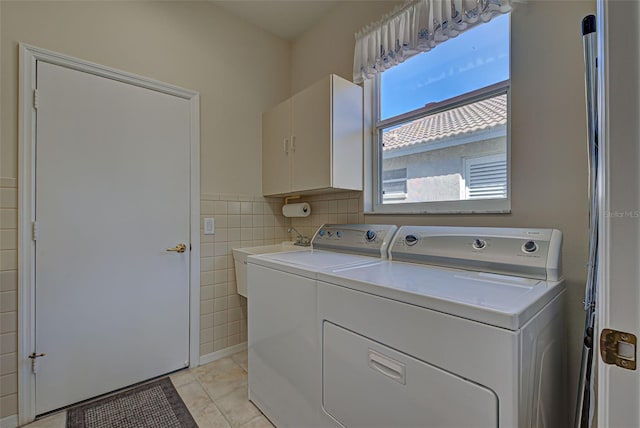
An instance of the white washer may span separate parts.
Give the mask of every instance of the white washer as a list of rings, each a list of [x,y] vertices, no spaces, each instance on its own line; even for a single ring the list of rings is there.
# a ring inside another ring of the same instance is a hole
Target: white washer
[[[278,427],[304,428],[333,425],[332,421],[322,410],[320,327],[317,316],[317,272],[322,269],[368,264],[374,263],[387,256],[388,245],[397,227],[388,225],[324,225],[316,233],[312,241],[312,249],[295,252],[249,256],[247,260],[248,292],[251,297],[248,301],[248,330],[249,398]]]
[[[335,268],[318,273],[318,314],[322,329],[323,377],[323,409],[339,426],[352,427],[516,428],[568,426],[565,396],[563,299],[565,289],[561,275],[561,234],[558,230],[525,229],[413,227],[402,226],[398,231],[390,248],[390,259],[365,266]]]

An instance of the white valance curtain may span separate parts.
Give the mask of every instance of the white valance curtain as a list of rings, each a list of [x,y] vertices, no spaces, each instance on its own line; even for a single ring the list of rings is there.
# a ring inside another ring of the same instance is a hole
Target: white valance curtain
[[[416,53],[428,51],[437,45],[478,24],[490,21],[494,16],[510,12],[512,8],[512,0],[410,0],[396,10],[385,16],[379,21],[371,24],[356,34],[356,42],[354,58],[354,82],[359,83],[403,61]]]

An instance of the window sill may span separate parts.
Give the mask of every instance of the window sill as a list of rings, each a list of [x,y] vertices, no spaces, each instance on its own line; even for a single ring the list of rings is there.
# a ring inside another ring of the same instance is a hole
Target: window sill
[[[447,215],[484,214],[511,214],[511,210],[482,211],[429,211],[411,210],[409,211],[387,211],[383,212],[365,211],[363,215],[382,216],[395,215],[399,216],[414,215]]]
[[[511,214],[511,208],[510,199],[486,199],[481,200],[444,201],[438,202],[419,203],[411,204],[407,203],[389,204],[376,204],[365,212],[366,215],[432,215],[455,214]]]

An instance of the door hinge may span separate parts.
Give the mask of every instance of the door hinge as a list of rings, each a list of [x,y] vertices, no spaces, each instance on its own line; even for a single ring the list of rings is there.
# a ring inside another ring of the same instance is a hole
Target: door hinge
[[[46,356],[46,354],[44,353],[36,354],[34,351],[32,354],[27,357],[31,359],[31,369],[33,374],[37,374],[39,370],[40,366],[38,358]]]
[[[600,336],[600,352],[603,362],[607,364],[615,365],[628,370],[636,370],[636,352],[637,340],[636,336],[630,333],[617,331],[610,329],[603,329]]]
[[[38,89],[34,89],[33,94],[33,107],[36,109],[38,109],[39,105],[39,94]]]
[[[38,226],[37,221],[33,221],[32,224],[32,240],[35,241],[38,239]]]

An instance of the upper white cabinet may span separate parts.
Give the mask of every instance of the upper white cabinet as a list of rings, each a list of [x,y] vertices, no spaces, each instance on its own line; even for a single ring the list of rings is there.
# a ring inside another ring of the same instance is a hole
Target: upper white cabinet
[[[329,75],[263,114],[263,195],[269,196],[316,191],[345,190],[363,190],[363,121],[362,88],[336,75]]]
[[[291,99],[289,99],[274,107],[263,114],[262,125],[262,157],[263,171],[262,175],[263,191],[263,195],[268,195],[290,191],[291,185],[291,176],[289,168],[289,158],[291,132]]]

